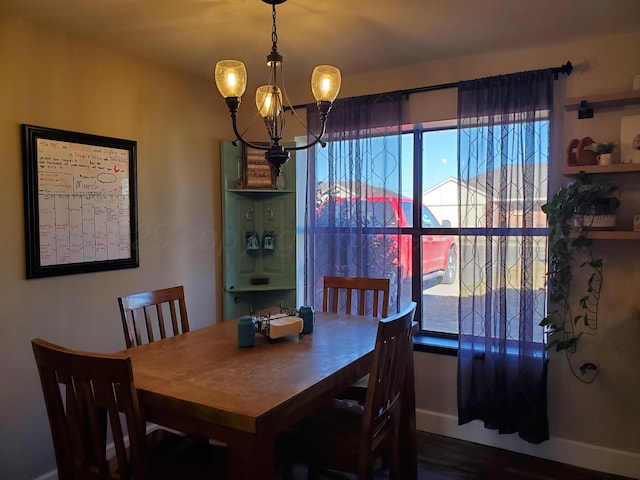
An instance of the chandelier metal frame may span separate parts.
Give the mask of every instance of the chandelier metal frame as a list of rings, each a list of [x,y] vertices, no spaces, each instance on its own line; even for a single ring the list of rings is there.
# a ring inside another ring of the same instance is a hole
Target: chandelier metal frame
[[[267,56],[267,63],[270,72],[268,85],[259,87],[256,96],[256,106],[263,117],[270,138],[269,145],[254,143],[245,139],[239,130],[237,120],[241,97],[246,85],[246,71],[242,62],[231,60],[220,61],[216,66],[216,83],[229,109],[233,130],[237,140],[244,145],[256,149],[265,151],[265,158],[279,176],[281,166],[288,162],[290,156],[289,151],[294,151],[308,149],[319,143],[323,145],[322,138],[326,131],[327,118],[340,87],[340,71],[335,67],[328,65],[321,65],[314,69],[311,82],[320,118],[320,131],[318,135],[310,133],[315,139],[303,146],[285,147],[281,144],[285,128],[284,114],[286,109],[294,110],[290,103],[283,104],[283,96],[288,101],[284,87],[279,85],[282,80],[282,56],[278,50],[277,40],[276,5],[283,3],[287,0],[261,0],[272,6],[272,50]],[[233,87],[237,87],[232,94],[224,95],[224,81],[230,82]],[[226,73],[224,64],[232,64],[231,74]],[[243,81],[245,85],[235,85]]]

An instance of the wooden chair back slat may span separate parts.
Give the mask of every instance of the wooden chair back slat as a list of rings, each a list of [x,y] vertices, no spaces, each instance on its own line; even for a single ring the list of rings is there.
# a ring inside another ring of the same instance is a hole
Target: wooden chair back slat
[[[325,276],[323,280],[323,311],[337,313],[340,303],[340,297],[345,298],[345,314],[352,314],[353,296],[355,291],[358,309],[357,314],[362,315],[369,313],[376,317],[386,318],[388,313],[390,282],[389,278],[369,278],[357,277]],[[371,312],[367,311],[368,306],[367,301],[368,297],[372,299],[370,303],[371,307]]]
[[[183,286],[177,286],[169,288],[123,296],[118,298],[126,344],[128,348],[156,341],[156,336],[160,339],[167,338],[169,332],[176,335],[190,331]],[[171,324],[169,328],[165,320],[165,314],[169,315]]]
[[[146,467],[145,423],[141,414],[134,382],[130,356],[118,354],[96,354],[69,349],[35,338],[32,345],[40,377],[51,428],[59,479],[82,479],[119,480],[143,478]],[[111,469],[106,447],[107,421],[110,425],[117,457],[117,469]],[[129,437],[127,450],[124,435]]]
[[[403,311],[387,319],[381,319],[379,322],[373,361],[369,377],[363,417],[363,440],[360,446],[358,478],[366,478],[376,458],[380,456],[383,448],[391,449],[392,457],[391,468],[399,468],[399,451],[397,450],[402,399],[408,357],[412,352],[412,334],[416,303],[412,302]],[[398,479],[399,470],[390,476]]]

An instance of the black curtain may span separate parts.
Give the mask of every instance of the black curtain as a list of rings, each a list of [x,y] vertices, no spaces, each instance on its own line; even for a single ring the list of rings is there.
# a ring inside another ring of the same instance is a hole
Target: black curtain
[[[317,307],[322,304],[322,280],[324,275],[371,277],[389,277],[391,281],[390,313],[397,308],[400,291],[398,256],[403,244],[398,241],[399,225],[394,224],[388,202],[399,198],[403,189],[402,169],[401,134],[406,98],[398,94],[383,94],[339,99],[334,104],[329,116],[325,148],[318,146],[309,151],[307,165],[307,190],[305,218],[305,301]],[[319,132],[318,113],[314,104],[307,109],[307,121],[311,132]]]
[[[546,396],[547,366],[542,327],[537,326],[544,317],[546,305],[545,281],[547,244],[546,221],[540,209],[547,195],[547,164],[549,156],[554,73],[549,69],[460,82],[458,92],[458,130],[460,230],[460,274],[458,384],[458,409],[459,425],[478,419],[483,421],[486,428],[496,429],[501,433],[518,433],[526,442],[539,443],[549,438]]]

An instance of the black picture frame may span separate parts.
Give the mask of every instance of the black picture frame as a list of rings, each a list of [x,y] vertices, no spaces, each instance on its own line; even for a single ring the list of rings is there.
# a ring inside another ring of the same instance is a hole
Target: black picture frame
[[[137,204],[137,141],[21,124],[23,163],[26,258],[26,278],[35,278],[139,267]]]

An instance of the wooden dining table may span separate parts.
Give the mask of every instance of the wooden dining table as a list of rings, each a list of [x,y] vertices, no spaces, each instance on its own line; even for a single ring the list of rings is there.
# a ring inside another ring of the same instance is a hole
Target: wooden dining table
[[[273,479],[275,472],[275,443],[277,435],[328,401],[354,382],[368,373],[373,355],[378,319],[362,316],[317,312],[314,332],[303,336],[293,335],[270,342],[262,334],[257,334],[254,348],[239,348],[237,340],[237,321],[227,321],[126,350],[131,355],[135,382],[142,408],[148,421],[184,432],[222,441],[227,444],[228,478],[235,480]],[[402,479],[417,479],[417,461],[415,429],[415,400],[413,368],[413,355],[410,355],[406,377],[401,430]]]

